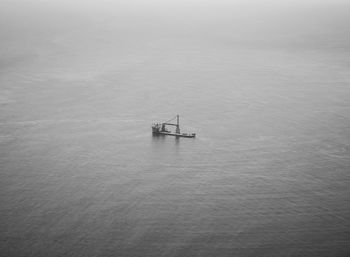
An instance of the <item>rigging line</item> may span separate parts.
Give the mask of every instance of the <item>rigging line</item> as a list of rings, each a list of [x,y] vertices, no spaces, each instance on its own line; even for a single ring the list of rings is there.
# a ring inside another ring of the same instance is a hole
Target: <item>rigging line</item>
[[[166,123],[167,123],[176,119],[178,117],[176,116],[171,119],[165,122]]]

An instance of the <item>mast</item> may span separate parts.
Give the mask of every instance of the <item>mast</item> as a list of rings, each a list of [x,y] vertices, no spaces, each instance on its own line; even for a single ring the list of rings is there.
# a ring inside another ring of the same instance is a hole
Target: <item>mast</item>
[[[180,134],[179,121],[179,115],[177,115],[177,122],[176,129],[176,133]]]

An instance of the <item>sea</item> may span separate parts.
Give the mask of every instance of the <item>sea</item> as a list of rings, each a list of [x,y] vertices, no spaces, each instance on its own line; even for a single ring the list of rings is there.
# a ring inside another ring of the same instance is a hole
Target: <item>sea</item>
[[[0,15],[0,255],[6,257],[52,256],[97,257],[113,256],[122,257],[203,257],[292,256],[343,257],[350,256],[350,46],[350,5],[343,1],[311,1],[307,3],[287,1],[164,1],[79,1],[75,2],[3,0]],[[197,138],[181,138],[152,135],[151,124],[168,120],[179,114],[181,132],[195,132]]]

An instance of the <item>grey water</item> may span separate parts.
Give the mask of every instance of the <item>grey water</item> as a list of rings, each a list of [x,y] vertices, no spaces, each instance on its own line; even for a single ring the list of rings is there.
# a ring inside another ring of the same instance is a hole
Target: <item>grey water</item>
[[[251,1],[245,2],[215,1],[164,2],[126,1],[74,2],[14,0],[0,2],[0,256],[9,256],[256,256],[350,256],[350,20],[350,5],[343,1],[311,1],[307,3],[287,1]],[[179,113],[182,132],[197,132],[196,139],[151,136],[151,123],[166,121]]]

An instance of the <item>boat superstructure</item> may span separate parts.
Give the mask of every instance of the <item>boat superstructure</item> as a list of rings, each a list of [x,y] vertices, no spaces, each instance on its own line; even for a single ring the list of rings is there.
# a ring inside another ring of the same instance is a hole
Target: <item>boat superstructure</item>
[[[152,133],[155,135],[168,135],[172,136],[181,137],[193,138],[197,135],[194,133],[180,133],[179,116],[180,115],[175,115],[177,116],[167,122],[161,123],[157,123],[153,124],[152,129]],[[165,127],[167,126],[174,126],[175,128],[175,132],[172,132]],[[171,122],[176,119],[176,123],[171,123]]]

